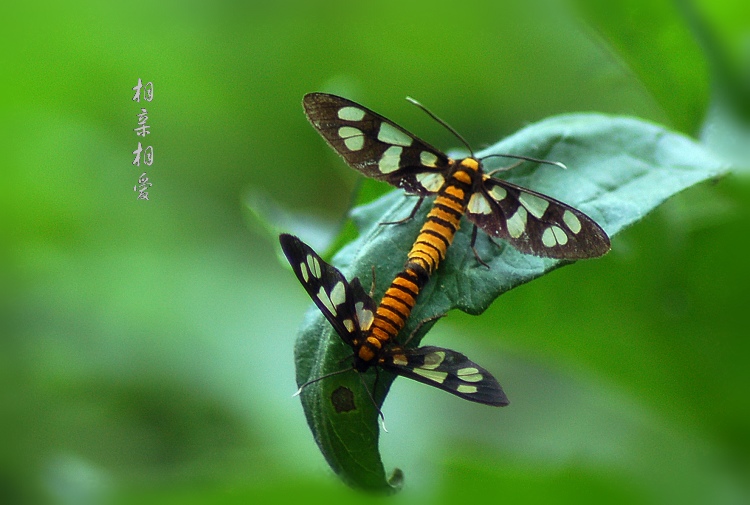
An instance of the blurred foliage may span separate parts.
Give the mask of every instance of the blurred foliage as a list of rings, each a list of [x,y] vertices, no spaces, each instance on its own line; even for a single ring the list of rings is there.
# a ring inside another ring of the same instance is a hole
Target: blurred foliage
[[[272,4],[224,2],[117,4],[95,2],[15,3],[4,8],[0,29],[2,146],[6,154],[0,198],[0,496],[4,503],[239,503],[297,498],[309,503],[369,501],[333,480],[308,431],[295,391],[292,346],[308,298],[244,208],[249,195],[261,193],[330,230],[341,220],[360,177],[342,164],[304,120],[299,100],[306,91],[334,91],[368,104],[441,148],[456,145],[452,136],[403,100],[408,93],[432,108],[479,148],[548,115],[589,110],[639,116],[702,139],[734,160],[748,127],[737,105],[747,82],[748,12],[742,1],[677,3],[624,0],[607,4],[534,0],[530,2],[284,2]],[[562,269],[504,295],[481,318],[452,313],[427,339],[483,359],[515,401],[507,410],[484,409],[406,381],[396,381],[384,410],[391,432],[380,441],[387,467],[396,460],[409,478],[395,501],[444,503],[489,497],[530,502],[742,503],[750,498],[750,370],[745,315],[749,277],[744,254],[750,220],[750,186],[744,175],[687,191],[617,239],[608,257]],[[143,169],[131,165],[139,107],[148,107],[155,157],[148,203],[131,191]],[[155,83],[153,103],[131,102],[138,77]],[[704,20],[718,50],[707,52],[690,19]],[[723,78],[732,79],[740,93],[720,93]],[[717,53],[726,56],[727,65],[713,65]]]

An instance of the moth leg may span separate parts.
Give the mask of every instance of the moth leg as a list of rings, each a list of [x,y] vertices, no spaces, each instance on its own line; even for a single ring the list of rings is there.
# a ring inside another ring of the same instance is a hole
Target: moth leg
[[[358,374],[360,378],[362,384],[369,397],[379,416],[381,420],[381,425],[385,433],[388,431],[385,425],[385,419],[384,415],[381,410],[378,406],[374,398],[373,393],[377,389],[377,385],[379,380],[379,368],[375,367],[376,378],[373,387],[373,392],[371,392],[364,380],[363,374],[361,373]]]
[[[419,330],[423,325],[427,323],[441,318],[445,316],[445,314],[440,314],[421,320],[410,334],[406,340],[402,345],[405,347]]]
[[[299,386],[298,390],[291,396],[295,397],[298,396],[302,393],[303,389],[312,384],[329,377],[350,371],[356,370],[351,366],[344,369],[328,373],[313,379],[307,381]]]
[[[372,273],[372,279],[371,288],[369,294],[370,297],[373,297],[376,285],[376,276],[375,265],[372,265],[371,269]]]
[[[478,253],[475,246],[477,235],[478,228],[476,224],[473,227],[471,241],[471,248],[477,261],[488,269],[490,269],[490,267],[486,262],[482,260]]]
[[[377,386],[379,381],[379,369],[378,367],[374,367],[375,373],[375,380],[373,384],[373,392],[374,394],[377,390]],[[372,392],[370,395],[373,402],[375,404],[374,398]],[[377,409],[377,405],[375,405],[376,407]]]
[[[356,354],[354,353],[352,353],[342,358],[337,361],[337,364],[340,364],[347,360],[351,359],[355,359],[354,358]]]
[[[426,196],[422,195],[419,198],[415,206],[412,210],[410,214],[405,218],[397,221],[387,222],[381,222],[380,225],[398,225],[403,224],[413,219],[421,206]]]

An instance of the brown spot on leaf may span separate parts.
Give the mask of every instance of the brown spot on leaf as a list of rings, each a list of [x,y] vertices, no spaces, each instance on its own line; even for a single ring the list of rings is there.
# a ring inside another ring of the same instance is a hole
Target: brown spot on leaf
[[[356,409],[356,407],[353,392],[348,388],[341,386],[331,393],[331,401],[333,406],[337,413],[348,412]]]

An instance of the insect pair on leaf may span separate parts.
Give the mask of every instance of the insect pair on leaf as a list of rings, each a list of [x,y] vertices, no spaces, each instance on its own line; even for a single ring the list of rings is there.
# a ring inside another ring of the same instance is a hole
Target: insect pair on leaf
[[[349,283],[338,270],[325,262],[307,245],[292,235],[280,236],[282,248],[300,282],[344,342],[353,349],[353,366],[337,373],[353,369],[361,373],[376,367],[437,387],[465,399],[494,406],[508,405],[508,401],[501,387],[491,374],[457,351],[431,346],[410,348],[395,341],[409,316],[421,289],[444,258],[464,215],[473,223],[471,246],[478,261],[486,266],[474,247],[479,227],[491,237],[503,239],[521,252],[546,257],[572,260],[602,256],[610,249],[609,237],[593,220],[579,210],[545,195],[493,177],[495,172],[484,173],[481,160],[472,155],[456,161],[378,114],[354,102],[334,95],[313,92],[304,97],[303,104],[309,121],[351,167],[372,178],[384,181],[419,196],[419,201],[406,220],[414,217],[426,196],[435,195],[435,201],[407,257],[404,269],[395,278],[378,306],[356,278]],[[512,158],[550,164],[559,164],[522,156],[506,155]],[[427,113],[449,129],[468,147],[467,143],[449,126],[422,107]]]

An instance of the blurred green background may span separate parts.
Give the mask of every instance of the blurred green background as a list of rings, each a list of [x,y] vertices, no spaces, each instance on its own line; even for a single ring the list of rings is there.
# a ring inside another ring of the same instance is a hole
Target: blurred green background
[[[677,3],[640,0],[469,2],[193,2],[30,4],[2,8],[2,144],[5,155],[0,211],[0,501],[11,504],[214,503],[283,502],[326,503],[371,501],[369,497],[344,487],[331,473],[313,442],[296,398],[292,354],[296,330],[310,301],[294,277],[276,258],[276,245],[247,210],[247,201],[262,194],[326,230],[340,223],[361,177],[342,163],[305,121],[300,103],[303,94],[314,90],[341,93],[384,114],[441,148],[457,145],[451,135],[402,99],[413,95],[453,125],[478,149],[550,114],[591,110],[644,117],[692,136],[707,135],[706,112],[729,102],[739,124],[746,119],[750,17],[744,1]],[[492,499],[512,503],[748,503],[750,496],[750,343],[748,328],[750,186],[747,175],[737,173],[714,184],[700,186],[678,196],[616,239],[608,257],[566,267],[504,295],[480,318],[451,313],[425,340],[473,355],[500,380],[513,403],[502,411],[472,404],[406,380],[396,381],[384,409],[389,431],[381,437],[385,465],[404,469],[406,486],[393,503],[451,503]],[[139,107],[148,108],[155,164],[142,170],[131,165]],[[155,83],[152,103],[130,101],[138,78]],[[138,201],[132,189],[143,170],[150,176],[149,201]],[[703,26],[714,38],[694,36]]]

